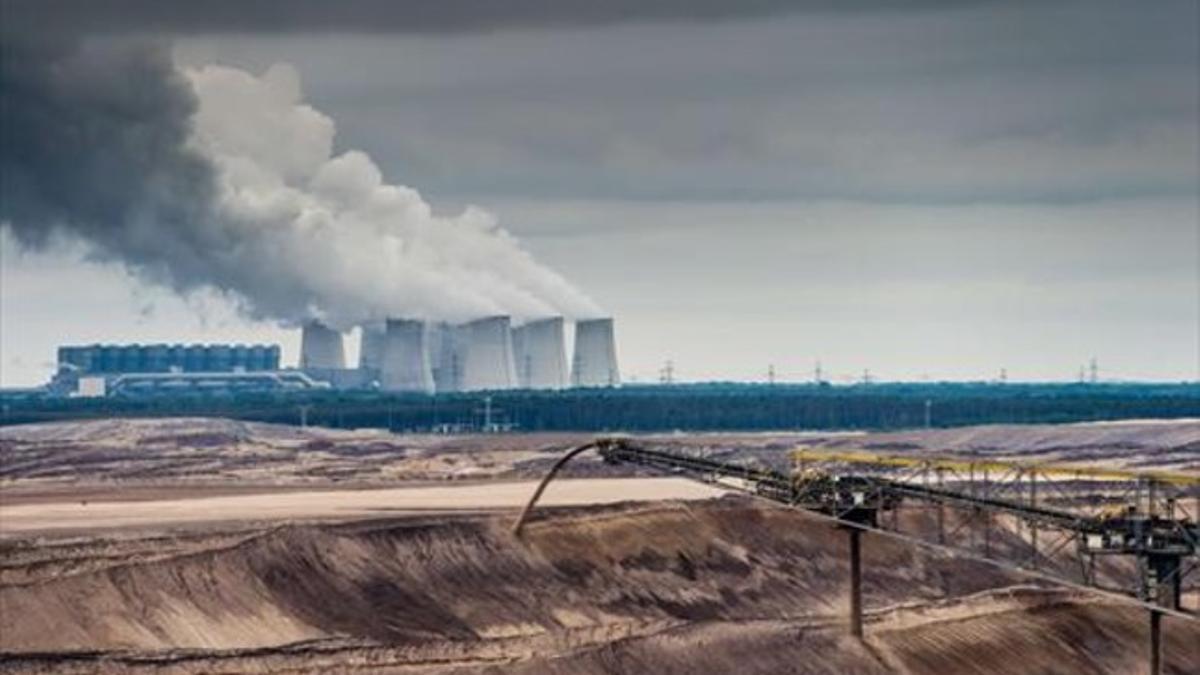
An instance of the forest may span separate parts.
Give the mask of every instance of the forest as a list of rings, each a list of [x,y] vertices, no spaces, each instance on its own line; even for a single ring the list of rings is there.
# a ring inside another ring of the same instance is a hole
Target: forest
[[[73,419],[162,416],[213,416],[288,424],[306,424],[342,428],[383,428],[407,432],[532,431],[646,432],[653,431],[851,430],[878,430],[1002,423],[1054,423],[1119,419],[1200,417],[1200,384],[1014,384],[978,383],[885,383],[853,386],[709,383],[550,391],[514,390],[433,395],[394,394],[349,391],[290,394],[129,399],[7,399],[0,402],[0,425]]]

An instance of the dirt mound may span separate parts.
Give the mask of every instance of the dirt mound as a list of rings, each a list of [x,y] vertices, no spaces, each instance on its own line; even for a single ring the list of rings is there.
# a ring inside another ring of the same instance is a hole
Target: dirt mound
[[[1005,657],[1033,648],[1075,659],[1090,672],[1123,672],[1142,653],[1140,612],[1040,588],[993,598],[989,590],[1012,585],[1016,580],[986,565],[937,557],[869,535],[864,550],[866,605],[872,609],[871,639],[862,644],[844,638],[845,584],[844,537],[830,526],[794,511],[725,498],[705,503],[602,507],[553,511],[529,524],[524,541],[512,539],[509,518],[473,516],[377,521],[321,526],[288,526],[256,532],[212,536],[208,547],[195,536],[166,557],[150,556],[135,540],[69,548],[74,563],[49,574],[11,572],[0,590],[0,650],[12,668],[90,671],[150,668],[176,671],[382,668],[464,672],[501,668],[518,672],[889,672],[902,667],[917,672],[1007,672]],[[1199,631],[1169,630],[1171,658],[1179,665],[1198,657]],[[1091,631],[1107,640],[1094,657],[1067,646]],[[983,658],[975,671],[946,664],[945,651]],[[28,567],[52,561],[27,559]],[[121,558],[122,547],[139,554]],[[86,560],[90,553],[111,562]]]

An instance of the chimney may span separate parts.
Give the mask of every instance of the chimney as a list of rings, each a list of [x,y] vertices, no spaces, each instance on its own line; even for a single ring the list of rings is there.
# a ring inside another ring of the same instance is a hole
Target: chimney
[[[404,392],[433,393],[434,385],[427,348],[425,327],[423,321],[403,319],[387,319],[380,371],[380,386],[384,391]]]
[[[303,325],[301,351],[299,365],[301,369],[345,369],[345,362],[342,338],[341,333],[332,329],[317,321],[311,321]]]
[[[564,321],[561,316],[527,323],[512,330],[515,367],[519,384],[522,388],[541,389],[561,389],[567,385],[567,372],[564,342]]]
[[[575,348],[572,366],[572,385],[578,387],[614,387],[619,385],[620,381],[616,355],[613,322],[610,317],[601,319],[581,320],[576,323]]]
[[[461,391],[504,389],[513,388],[517,383],[513,358],[511,324],[509,316],[498,316],[476,320],[464,325],[465,353],[463,360]]]

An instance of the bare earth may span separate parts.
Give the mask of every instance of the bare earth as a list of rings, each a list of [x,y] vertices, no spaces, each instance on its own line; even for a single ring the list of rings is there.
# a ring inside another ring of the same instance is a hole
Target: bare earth
[[[863,539],[867,637],[862,643],[845,636],[845,536],[821,520],[677,478],[651,478],[585,458],[552,486],[521,540],[510,534],[514,513],[561,450],[588,437],[571,435],[397,436],[375,431],[333,431],[211,420],[182,419],[55,424],[0,429],[0,671],[20,672],[726,673],[1144,673],[1147,623],[1144,612],[1099,596],[1045,586],[977,562],[930,553],[872,534]],[[758,434],[665,436],[654,439],[753,462],[779,462],[797,445],[1079,461],[1105,465],[1197,470],[1200,422],[1177,422],[933,430],[898,434]],[[1170,617],[1165,624],[1167,673],[1192,673],[1200,661],[1200,624]],[[995,546],[1024,546],[1014,534]],[[914,510],[912,528],[929,516]]]
[[[175,498],[128,501],[34,501],[30,503],[5,503],[0,509],[0,537],[59,531],[97,531],[113,528],[158,528],[230,522],[341,520],[402,513],[471,511],[515,509],[524,505],[537,485],[532,481],[481,484],[341,490],[303,490],[236,495],[208,496],[182,493]],[[567,479],[552,482],[538,503],[548,506],[598,504],[632,500],[701,499],[720,495],[721,490],[682,478],[617,478],[613,479]]]

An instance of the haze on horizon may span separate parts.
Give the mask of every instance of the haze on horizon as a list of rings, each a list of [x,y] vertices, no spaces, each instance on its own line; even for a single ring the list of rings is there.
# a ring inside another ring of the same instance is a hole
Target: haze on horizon
[[[103,0],[85,5],[2,0],[6,23],[19,27],[43,6],[48,23],[98,42],[149,39],[167,44],[180,70],[220,64],[262,76],[276,62],[295,67],[307,102],[336,122],[335,153],[358,148],[369,154],[387,182],[417,189],[438,217],[451,218],[469,204],[487,209],[543,265],[564,277],[616,318],[619,358],[626,381],[652,381],[669,358],[680,380],[763,380],[770,364],[782,381],[807,380],[817,360],[835,382],[857,379],[866,368],[879,380],[992,379],[1004,367],[1010,380],[1070,380],[1094,356],[1102,378],[1174,381],[1200,379],[1200,12],[1195,2],[919,2],[896,10],[886,3],[750,2],[743,8],[668,0],[605,4],[527,0],[483,10],[464,0],[418,8],[418,3],[349,2],[330,15],[311,2],[167,4],[138,0]],[[42,251],[22,251],[6,228],[0,248],[0,385],[38,385],[50,376],[56,346],[63,343],[265,341],[282,343],[288,364],[297,358],[298,333],[239,315],[231,298],[201,289],[184,298],[99,260],[78,241],[61,241]]]

